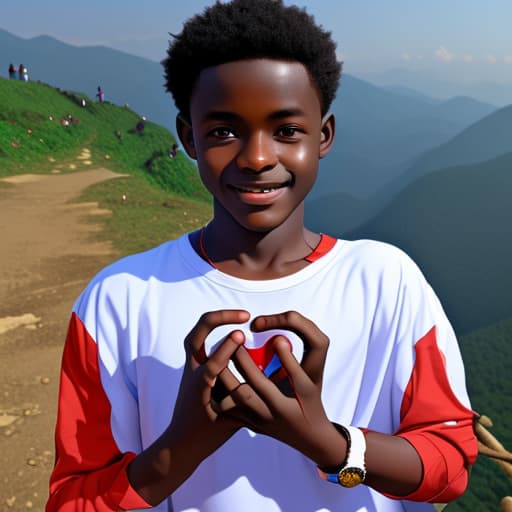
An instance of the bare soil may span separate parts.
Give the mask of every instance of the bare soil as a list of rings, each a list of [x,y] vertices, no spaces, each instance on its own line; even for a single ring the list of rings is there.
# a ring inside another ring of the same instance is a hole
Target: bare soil
[[[120,176],[106,169],[98,169],[56,175],[25,175],[2,179],[8,184],[0,186],[0,452],[2,456],[0,467],[0,511],[43,511],[48,494],[48,481],[54,460],[54,447],[53,440],[61,354],[71,309],[74,301],[85,285],[98,270],[116,257],[110,244],[96,241],[95,236],[101,227],[95,220],[111,212],[99,209],[95,203],[72,203],[90,184]]]

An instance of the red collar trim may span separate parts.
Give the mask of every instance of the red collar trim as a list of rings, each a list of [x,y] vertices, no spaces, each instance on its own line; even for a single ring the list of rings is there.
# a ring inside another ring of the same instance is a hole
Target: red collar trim
[[[329,252],[333,248],[336,243],[336,239],[328,235],[324,234],[320,234],[320,240],[318,244],[308,256],[303,258],[310,263],[316,261]],[[200,231],[199,238],[199,247],[201,255],[214,269],[216,266],[212,260],[209,257],[204,247],[204,242],[203,240],[205,228],[204,226]]]
[[[335,245],[337,240],[329,235],[321,234],[321,238],[318,244],[314,250],[310,254],[303,259],[311,263],[319,259],[330,251]]]

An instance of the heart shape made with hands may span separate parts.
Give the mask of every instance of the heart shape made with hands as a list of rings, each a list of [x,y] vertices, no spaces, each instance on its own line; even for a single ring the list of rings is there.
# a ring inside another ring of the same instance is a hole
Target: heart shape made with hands
[[[300,364],[304,351],[304,344],[302,339],[297,335],[291,331],[280,329],[274,329],[261,332],[254,332],[250,330],[249,323],[241,325],[226,325],[218,327],[211,332],[205,341],[205,352],[208,357],[224,339],[228,334],[234,330],[239,330],[244,333],[246,340],[244,345],[249,354],[257,366],[264,372],[267,377],[278,380],[286,376],[282,369],[280,361],[275,351],[272,339],[279,335],[284,336],[290,343],[293,355]],[[245,380],[235,367],[233,362],[227,366],[242,384]]]

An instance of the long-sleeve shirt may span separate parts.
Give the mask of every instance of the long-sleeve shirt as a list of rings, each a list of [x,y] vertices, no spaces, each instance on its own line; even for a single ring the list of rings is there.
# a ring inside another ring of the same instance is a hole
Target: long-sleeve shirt
[[[476,460],[477,445],[473,430],[473,416],[466,390],[463,365],[455,335],[434,292],[412,260],[396,247],[373,241],[334,241],[304,269],[279,279],[255,281],[236,278],[211,267],[193,249],[186,234],[179,239],[111,264],[93,279],[74,306],[63,357],[56,436],[56,464],[52,474],[47,511],[82,512],[143,509],[150,507],[129,484],[125,469],[132,459],[157,439],[170,423],[185,361],[183,340],[203,312],[221,309],[245,309],[255,316],[295,310],[312,320],[330,339],[324,372],[322,402],[330,421],[403,437],[415,447],[423,463],[423,479],[418,489],[407,497],[386,496],[364,485],[349,489],[320,480],[314,463],[302,454],[273,439],[243,428],[199,465],[194,474],[155,510],[182,512],[331,511],[408,512],[433,511],[432,502],[447,502],[459,496],[467,486],[469,466]],[[248,323],[242,326],[248,347],[257,348],[271,336],[252,334]],[[205,342],[208,350],[235,327],[230,325],[215,329]],[[304,344],[295,334],[283,331],[292,343],[294,355],[300,360]]]

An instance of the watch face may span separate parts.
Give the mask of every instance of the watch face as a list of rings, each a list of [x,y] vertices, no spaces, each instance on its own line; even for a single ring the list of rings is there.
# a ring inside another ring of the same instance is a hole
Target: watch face
[[[364,481],[366,472],[360,468],[352,467],[344,468],[338,475],[338,480],[341,485],[348,488],[356,486],[360,484]]]

